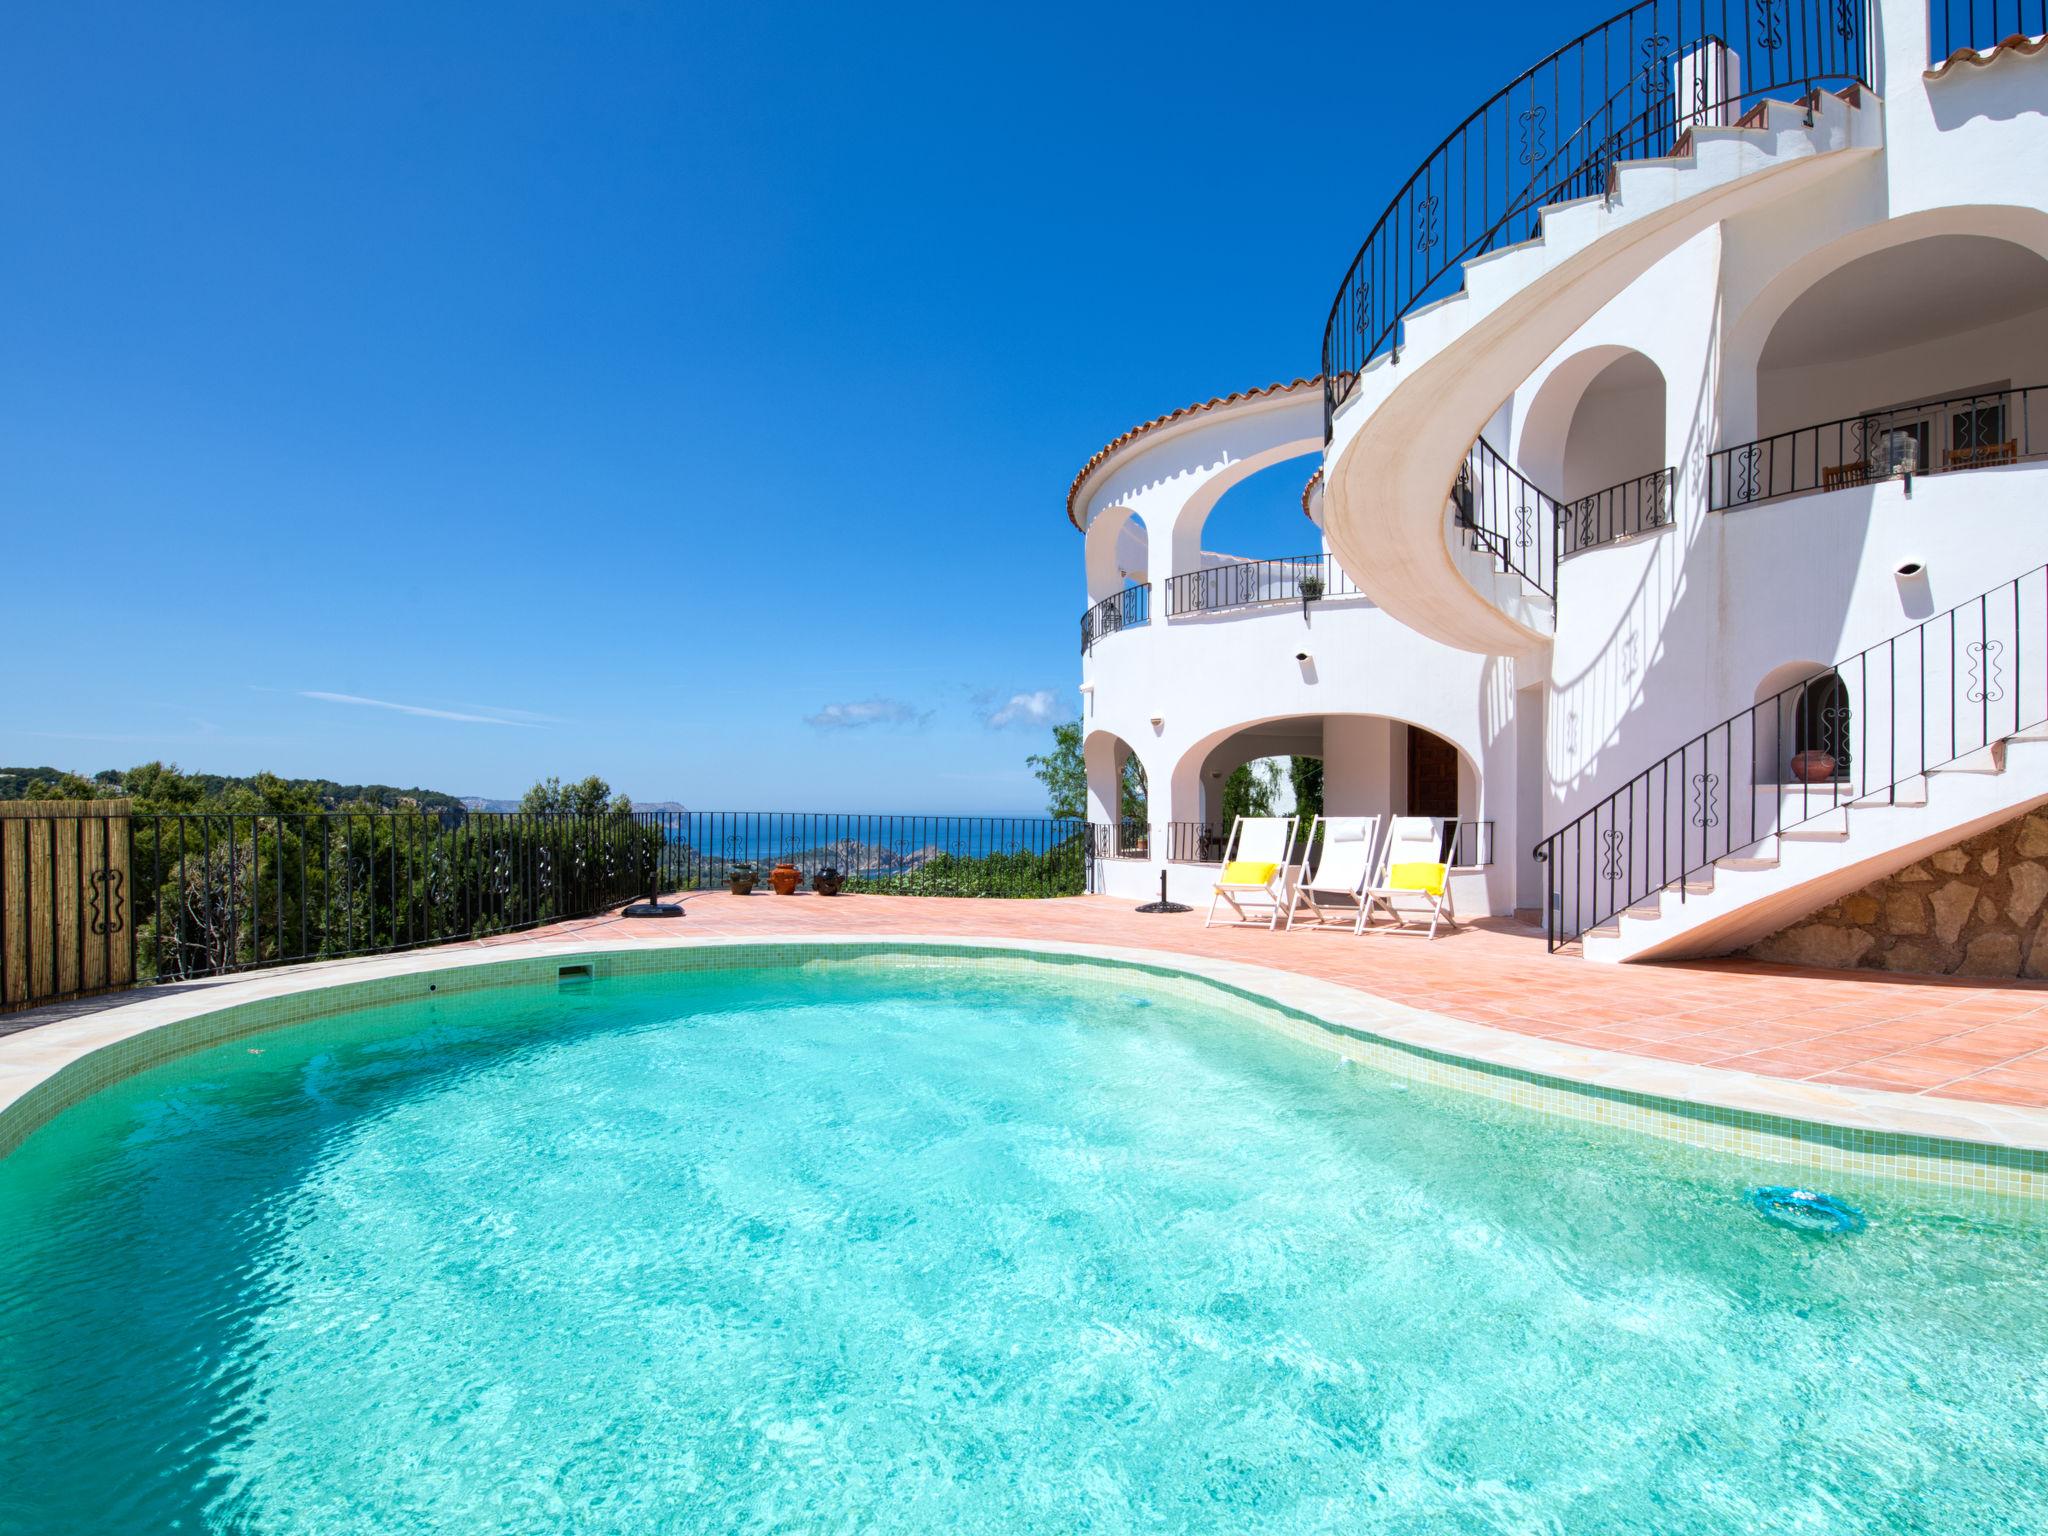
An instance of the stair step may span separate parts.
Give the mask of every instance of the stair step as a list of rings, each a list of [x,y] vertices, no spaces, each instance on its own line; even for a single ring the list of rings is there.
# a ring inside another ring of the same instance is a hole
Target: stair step
[[[1778,868],[1782,860],[1776,856],[1727,856],[1714,861],[1717,868],[1733,871],[1749,871],[1770,870]]]
[[[1782,830],[1777,834],[1781,840],[1792,840],[1806,842],[1846,842],[1850,835],[1847,827],[1830,824],[1811,823]]]
[[[1987,774],[1999,774],[2005,770],[2006,744],[2002,739],[1988,746],[1963,755],[1950,763],[1926,770],[1928,775],[1956,773]]]

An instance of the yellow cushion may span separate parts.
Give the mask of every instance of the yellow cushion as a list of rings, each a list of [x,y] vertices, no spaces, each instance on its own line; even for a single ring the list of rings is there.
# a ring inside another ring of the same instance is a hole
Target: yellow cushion
[[[1442,894],[1449,867],[1441,863],[1395,863],[1389,871],[1389,887],[1396,890],[1419,891],[1435,897]]]
[[[1261,886],[1269,884],[1278,868],[1277,862],[1263,862],[1233,861],[1227,863],[1222,873],[1220,883],[1224,885]]]

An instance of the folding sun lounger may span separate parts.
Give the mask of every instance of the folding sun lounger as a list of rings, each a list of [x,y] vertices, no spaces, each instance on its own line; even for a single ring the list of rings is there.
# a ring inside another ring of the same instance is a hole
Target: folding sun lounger
[[[1230,925],[1262,925],[1275,930],[1286,913],[1289,881],[1298,819],[1293,817],[1238,817],[1226,843],[1223,863],[1212,889],[1212,901],[1204,926],[1214,925],[1219,904],[1230,907]]]

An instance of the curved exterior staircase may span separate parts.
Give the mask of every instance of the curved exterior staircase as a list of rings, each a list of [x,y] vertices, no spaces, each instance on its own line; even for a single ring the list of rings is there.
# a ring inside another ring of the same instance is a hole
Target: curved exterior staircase
[[[1791,0],[1736,13],[1741,36],[1725,38],[1729,10],[1649,0],[1569,44],[1490,99],[1411,178],[1367,239],[1334,303],[1323,343],[1327,422],[1323,522],[1333,550],[1375,601],[1400,621],[1449,646],[1495,654],[1528,654],[1548,642],[1541,608],[1469,582],[1447,539],[1441,511],[1461,461],[1498,405],[1580,326],[1663,257],[1717,222],[1808,189],[1882,147],[1881,110],[1868,89],[1866,6]]]
[[[1588,959],[1622,961],[1699,957],[1741,949],[1831,901],[2048,800],[2048,567],[2039,567],[1853,656],[1701,733],[1547,839],[1536,854],[1546,871],[1546,926],[1553,949],[1578,941]]]

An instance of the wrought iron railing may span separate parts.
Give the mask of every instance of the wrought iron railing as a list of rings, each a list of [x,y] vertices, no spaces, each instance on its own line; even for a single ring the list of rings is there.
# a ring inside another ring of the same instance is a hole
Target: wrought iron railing
[[[1144,859],[1150,856],[1150,826],[1142,820],[1124,820],[1112,823],[1089,823],[1090,843],[1095,859]]]
[[[2048,0],[1931,0],[1929,11],[1929,63],[1940,64],[1958,52],[1968,50],[1985,51],[2014,36],[2039,37],[2048,32]]]
[[[915,895],[1038,897],[1077,894],[1091,887],[1095,837],[1085,822],[1068,819],[714,812],[554,814],[389,810],[308,813],[132,811],[49,811],[0,817],[0,1009],[26,1006],[141,981],[171,981],[476,938],[596,914],[646,893],[716,889],[749,868],[765,881],[774,864],[793,863],[806,883],[829,867],[853,890]]]
[[[1453,521],[1470,548],[1488,557],[1499,571],[1512,572],[1547,597],[1555,599],[1559,531],[1562,512],[1555,498],[1538,488],[1494,450],[1483,437],[1475,440],[1459,469],[1449,497]]]
[[[1367,361],[1388,347],[1398,363],[1405,321],[1418,307],[1459,290],[1461,262],[1539,234],[1541,209],[1566,200],[1610,192],[1610,172],[1621,162],[1672,154],[1690,127],[1733,124],[1765,94],[1870,82],[1868,0],[1646,0],[1575,39],[1511,81],[1458,125],[1398,191],[1364,241],[1339,288],[1327,321],[1322,352],[1327,429]]]
[[[734,870],[752,869],[764,883],[776,864],[794,865],[804,883],[830,868],[851,892],[1031,898],[1078,894],[1088,887],[1088,866],[1103,846],[1114,846],[1118,829],[1066,818],[690,811],[640,814],[641,823],[659,832],[663,891],[707,890],[728,886]]]
[[[2048,721],[2048,567],[2039,567],[1765,698],[1691,738],[1543,841],[1534,852],[1546,870],[1546,929],[1553,949],[1658,896],[1685,901],[1689,878],[1765,840],[1856,806],[1893,805],[1908,782]]]
[[[1169,577],[1165,590],[1165,612],[1169,616],[1269,605],[1308,604],[1326,599],[1359,595],[1359,590],[1337,560],[1326,554],[1223,564]]]
[[[1675,469],[1666,467],[1583,497],[1561,507],[1558,540],[1560,559],[1670,525],[1672,514],[1671,495]]]
[[[1085,612],[1081,620],[1081,647],[1084,654],[1090,651],[1096,641],[1121,630],[1146,624],[1149,619],[1150,583],[1130,585],[1097,603]]]
[[[138,975],[144,979],[183,979],[299,961],[392,951],[510,931],[602,910],[642,892],[656,849],[655,836],[630,814],[606,812],[587,815],[379,810],[277,814],[231,812],[135,813],[130,819]]]
[[[1167,824],[1166,858],[1171,862],[1186,863],[1215,863],[1221,859],[1227,829],[1210,823],[1195,821],[1175,821]]]
[[[1799,428],[1716,451],[1708,456],[1708,509],[1724,511],[1795,495],[1871,484],[1891,478],[1990,467],[2048,455],[2048,385],[2007,388],[1916,403]]]

